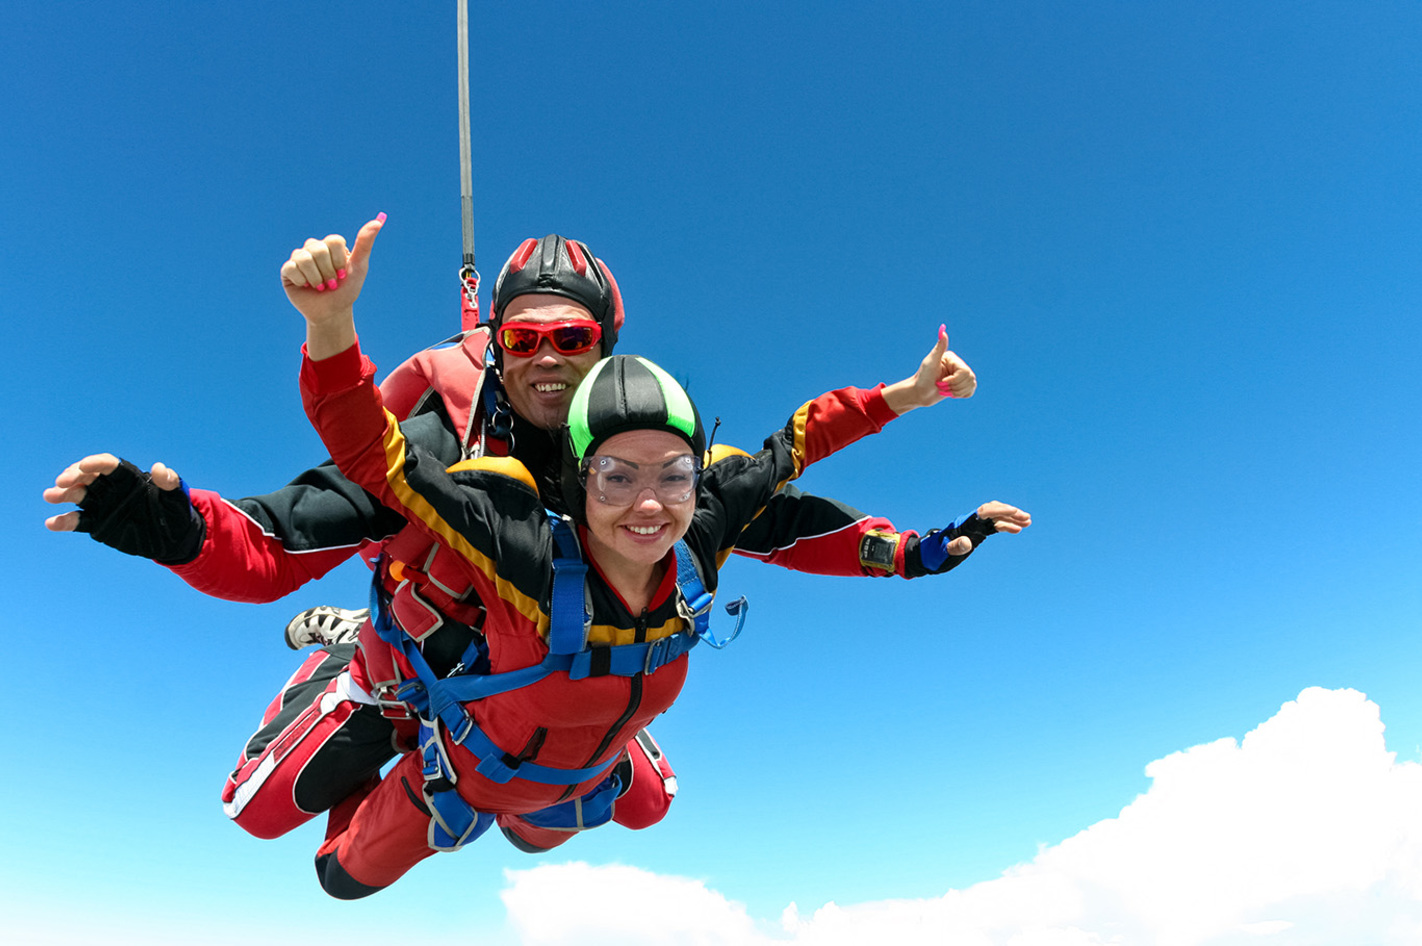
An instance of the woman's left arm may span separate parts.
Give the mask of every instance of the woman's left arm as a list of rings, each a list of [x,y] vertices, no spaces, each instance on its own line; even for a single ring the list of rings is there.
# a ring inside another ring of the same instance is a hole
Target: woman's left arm
[[[970,397],[976,386],[975,376],[965,362],[948,348],[947,328],[941,327],[937,341],[912,375],[900,382],[869,389],[849,387],[827,392],[801,406],[783,428],[767,439],[763,449],[754,456],[730,456],[709,466],[704,475],[703,503],[710,518],[724,531],[717,548],[729,550],[743,527],[756,517],[777,490],[801,474],[805,467],[881,429],[892,420],[913,409],[939,403],[949,397]]]

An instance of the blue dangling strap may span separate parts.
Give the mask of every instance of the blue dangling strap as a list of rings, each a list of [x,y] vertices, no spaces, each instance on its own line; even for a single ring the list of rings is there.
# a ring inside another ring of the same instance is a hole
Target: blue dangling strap
[[[727,613],[737,617],[737,622],[730,636],[721,641],[710,629],[710,616],[715,594],[707,591],[696,566],[695,560],[686,542],[682,539],[674,547],[677,566],[677,584],[680,595],[679,607],[682,617],[692,624],[692,633],[697,640],[702,640],[715,649],[722,649],[738,637],[742,629],[748,608],[748,602],[744,596],[726,605]]]

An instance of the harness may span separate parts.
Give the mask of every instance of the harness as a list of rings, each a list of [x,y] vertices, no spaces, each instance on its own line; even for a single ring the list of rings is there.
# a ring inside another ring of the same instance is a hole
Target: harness
[[[512,453],[512,413],[505,398],[500,396],[499,385],[483,385],[481,397],[485,422],[479,436],[478,456],[487,452],[489,440],[502,443],[506,451]],[[486,350],[486,360],[483,376],[487,378],[493,366],[493,357],[491,351]]]
[[[371,624],[381,639],[404,655],[417,677],[402,682],[394,694],[418,713],[425,793],[433,814],[430,843],[436,850],[457,850],[487,829],[493,817],[475,810],[454,790],[457,775],[448,754],[448,743],[461,745],[480,760],[475,771],[500,785],[516,778],[548,785],[576,785],[608,772],[620,757],[586,768],[564,769],[520,760],[487,737],[464,704],[531,685],[556,672],[566,672],[572,680],[608,675],[631,676],[654,673],[703,641],[719,650],[739,636],[748,607],[744,596],[725,607],[738,620],[731,634],[722,641],[711,632],[709,624],[714,594],[708,590],[685,540],[675,543],[677,611],[689,628],[655,641],[591,648],[586,645],[592,618],[585,587],[587,567],[569,518],[547,511],[554,547],[548,653],[539,664],[511,671],[481,674],[470,671],[484,654],[482,641],[476,639],[449,677],[436,678],[415,639],[391,619],[387,594],[378,578],[371,583]]]

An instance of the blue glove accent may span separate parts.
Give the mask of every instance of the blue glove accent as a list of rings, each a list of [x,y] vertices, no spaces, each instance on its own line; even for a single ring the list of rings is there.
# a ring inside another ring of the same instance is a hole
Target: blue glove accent
[[[951,538],[946,530],[931,532],[920,540],[919,548],[920,558],[925,569],[930,573],[937,572],[947,559],[947,546]]]
[[[919,552],[921,563],[929,573],[939,572],[948,557],[947,546],[959,535],[958,528],[973,515],[975,511],[956,520],[941,530],[934,530],[920,539]]]

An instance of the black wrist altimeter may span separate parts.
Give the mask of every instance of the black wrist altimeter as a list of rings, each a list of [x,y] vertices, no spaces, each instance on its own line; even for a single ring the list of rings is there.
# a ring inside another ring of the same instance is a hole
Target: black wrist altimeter
[[[859,555],[861,566],[891,572],[895,571],[896,555],[900,539],[899,533],[877,530],[870,530],[863,535],[860,542]]]

